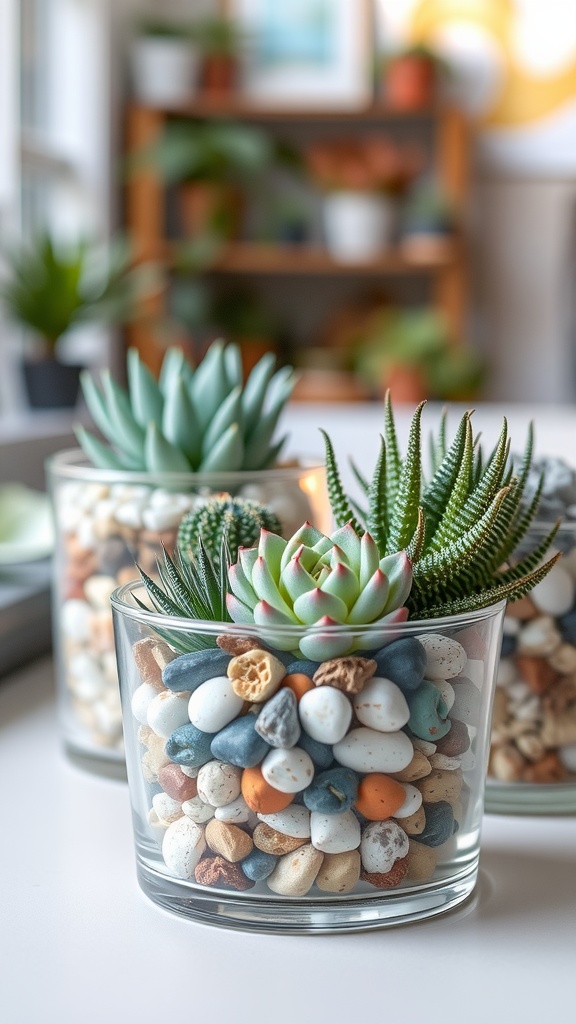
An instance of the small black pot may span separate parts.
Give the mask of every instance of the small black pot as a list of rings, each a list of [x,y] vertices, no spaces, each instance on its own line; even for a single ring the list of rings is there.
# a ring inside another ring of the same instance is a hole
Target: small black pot
[[[78,397],[81,366],[61,363],[54,359],[45,358],[34,360],[23,360],[22,365],[25,386],[30,407],[38,409],[61,408],[73,408],[76,404]]]

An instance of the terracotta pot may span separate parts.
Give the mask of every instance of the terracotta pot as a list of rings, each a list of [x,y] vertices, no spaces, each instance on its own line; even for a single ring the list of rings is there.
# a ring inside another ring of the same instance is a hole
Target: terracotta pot
[[[387,369],[382,381],[384,393],[389,388],[393,402],[401,402],[418,403],[428,397],[426,386],[421,372],[418,367],[404,364],[397,364]]]
[[[216,233],[228,239],[235,239],[239,235],[242,211],[242,194],[238,188],[226,184],[198,181],[181,185],[179,191],[180,214],[185,236],[193,238]]]
[[[431,105],[435,99],[437,83],[437,70],[435,64],[430,59],[412,54],[396,58],[389,63],[384,76],[384,88],[386,103],[391,108],[399,110],[417,110]]]
[[[235,55],[214,53],[215,54],[205,54],[202,59],[200,67],[199,86],[201,93],[213,97],[228,96],[236,92],[238,84],[238,74],[239,68],[238,61]]]

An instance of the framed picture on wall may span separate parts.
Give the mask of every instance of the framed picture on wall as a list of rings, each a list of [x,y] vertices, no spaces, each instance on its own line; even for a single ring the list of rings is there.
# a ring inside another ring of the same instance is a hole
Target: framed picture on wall
[[[371,0],[228,0],[228,8],[233,19],[246,36],[244,75],[244,93],[255,103],[266,106],[319,107],[343,107],[356,108],[367,104],[372,96],[372,37]]]

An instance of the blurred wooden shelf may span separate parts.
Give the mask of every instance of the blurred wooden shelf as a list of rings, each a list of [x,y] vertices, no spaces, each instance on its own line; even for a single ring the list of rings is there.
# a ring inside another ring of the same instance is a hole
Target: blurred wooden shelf
[[[153,107],[133,102],[128,109],[128,116],[208,118],[235,119],[258,122],[290,121],[299,122],[319,121],[330,122],[360,121],[367,122],[380,122],[386,120],[409,120],[428,119],[446,116],[450,109],[445,105],[438,105],[407,111],[397,110],[377,102],[361,107],[318,108],[301,106],[291,107],[267,107],[242,98],[221,98],[198,97],[185,104]]]
[[[209,273],[224,274],[287,275],[366,276],[376,276],[426,274],[438,272],[457,265],[462,256],[462,245],[455,240],[442,244],[435,253],[428,252],[423,258],[419,259],[408,256],[399,249],[385,251],[376,258],[360,262],[338,262],[322,247],[277,245],[246,242],[239,242],[228,245],[209,269]],[[159,257],[169,263],[173,263],[178,243],[168,243]]]

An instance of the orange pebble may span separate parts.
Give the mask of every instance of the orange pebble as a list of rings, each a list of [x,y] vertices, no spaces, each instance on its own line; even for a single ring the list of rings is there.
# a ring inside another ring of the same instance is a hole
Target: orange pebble
[[[257,813],[270,814],[284,809],[292,802],[294,794],[280,792],[272,787],[264,778],[259,766],[244,768],[241,783],[242,796],[252,811]]]
[[[403,786],[395,780],[384,774],[372,773],[365,776],[359,784],[358,795],[355,806],[358,811],[367,819],[373,821],[382,821],[392,816],[404,803],[406,796]]]
[[[285,676],[281,684],[282,687],[287,686],[294,692],[297,699],[299,701],[305,693],[315,688],[313,681],[306,675],[302,673],[293,673]]]

